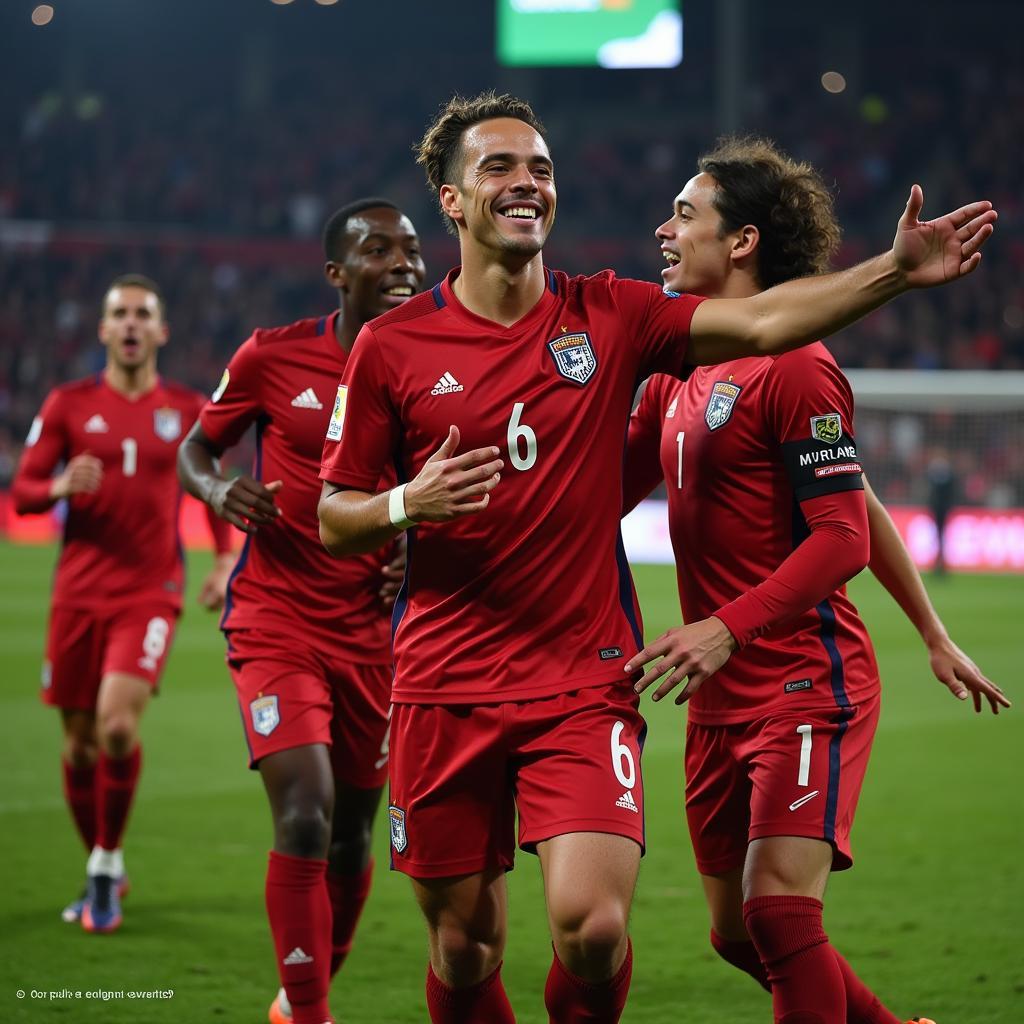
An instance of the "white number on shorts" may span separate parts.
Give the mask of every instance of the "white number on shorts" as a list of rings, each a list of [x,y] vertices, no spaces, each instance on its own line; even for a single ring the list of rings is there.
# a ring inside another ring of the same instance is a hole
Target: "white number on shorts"
[[[625,723],[618,721],[612,726],[610,741],[612,766],[616,777],[620,784],[627,789],[632,789],[636,781],[636,769],[632,752],[629,747],[624,744],[620,743],[620,737],[625,728]]]
[[[509,457],[514,468],[520,471],[526,471],[533,467],[537,458],[537,438],[535,432],[527,425],[521,423],[520,418],[526,405],[520,401],[514,404],[507,431],[507,438]],[[520,440],[525,441],[526,451],[525,458],[520,453]]]
[[[809,775],[812,738],[812,726],[808,723],[797,727],[796,732],[802,736],[798,777],[798,785],[805,788],[809,783]]]
[[[677,488],[681,490],[683,481],[683,451],[685,432],[681,431],[676,434],[677,450]]]
[[[162,617],[155,617],[149,620],[142,645],[144,656],[139,662],[142,667],[154,670],[166,649],[170,626],[167,620]]]
[[[123,453],[122,472],[125,477],[130,477],[135,475],[137,468],[137,441],[133,438],[127,437],[122,440],[121,446]]]

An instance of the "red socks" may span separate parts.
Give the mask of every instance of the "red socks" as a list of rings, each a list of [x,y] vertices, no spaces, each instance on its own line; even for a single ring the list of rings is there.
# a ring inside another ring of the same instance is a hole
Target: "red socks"
[[[607,981],[593,983],[577,977],[566,968],[555,953],[545,988],[545,1004],[549,1013],[551,1024],[615,1024],[620,1020],[629,990],[632,968],[632,948],[630,943],[627,947],[625,960],[615,975]]]
[[[515,1024],[515,1018],[500,978],[501,964],[483,981],[471,987],[454,989],[439,980],[429,964],[426,981],[426,998],[430,1021],[434,1024]]]
[[[822,904],[819,900],[798,896],[764,896],[745,901],[743,910],[746,927],[766,967],[772,990],[775,1024],[846,1024],[846,994],[843,976],[822,925]]]
[[[91,852],[96,843],[97,820],[95,783],[97,767],[93,764],[75,768],[62,758],[64,796],[79,834],[87,850]]]
[[[902,1020],[896,1016],[882,1004],[876,995],[864,985],[841,954],[833,948],[833,953],[843,976],[846,991],[847,1009],[847,1024],[903,1024]]]
[[[141,767],[141,744],[137,745],[125,758],[114,759],[101,750],[97,761],[95,775],[96,830],[95,845],[109,851],[119,849],[136,789]]]
[[[723,939],[713,928],[710,932],[710,943],[720,957],[730,964],[747,973],[767,991],[771,992],[771,986],[768,980],[767,972],[753,943],[749,940],[741,942]]]
[[[295,857],[271,851],[266,881],[266,904],[281,980],[292,1008],[294,1024],[320,1024],[331,1019],[327,998],[331,944],[331,912],[325,878],[327,860]]]
[[[325,874],[332,914],[332,945],[330,971],[332,977],[336,974],[350,951],[355,930],[370,889],[374,865],[372,859],[362,873],[347,875],[336,874],[329,870]]]

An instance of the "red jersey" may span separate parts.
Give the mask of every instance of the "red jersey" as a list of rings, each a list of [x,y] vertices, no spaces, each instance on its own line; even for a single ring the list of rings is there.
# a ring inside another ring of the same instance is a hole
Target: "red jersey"
[[[391,663],[387,617],[378,599],[384,557],[381,552],[337,560],[328,556],[320,540],[317,514],[320,456],[339,378],[349,357],[335,337],[336,313],[326,317],[305,319],[285,327],[257,330],[234,354],[215,393],[199,414],[201,428],[214,444],[225,450],[235,444],[254,421],[257,428],[257,453],[253,476],[263,481],[282,480],[285,484],[275,499],[282,517],[249,535],[230,581],[221,625],[224,630],[248,628],[272,630],[316,643],[353,660],[379,664]],[[368,488],[376,491],[380,473]]]
[[[668,494],[670,531],[675,552],[683,617],[690,623],[718,614],[741,643],[760,635],[760,641],[742,647],[700,688],[688,704],[691,721],[711,725],[750,721],[774,711],[857,703],[877,692],[878,672],[869,636],[843,586],[812,608],[792,608],[789,620],[765,631],[735,625],[743,616],[738,610],[750,591],[771,576],[809,535],[802,502],[864,487],[852,426],[853,400],[849,385],[826,348],[819,343],[776,357],[750,357],[696,370],[686,383],[663,376],[652,377],[632,418],[627,452],[626,509],[664,478]]]
[[[669,295],[650,283],[616,279],[610,271],[588,278],[547,271],[545,295],[521,320],[506,328],[463,308],[451,288],[457,269],[443,283],[366,325],[358,339],[337,396],[324,450],[322,478],[344,488],[372,491],[383,467],[393,460],[401,480],[412,480],[455,424],[461,432],[460,452],[496,444],[506,465],[485,511],[442,524],[423,523],[408,531],[409,564],[395,615],[395,702],[482,703],[536,698],[625,679],[622,667],[642,635],[634,591],[619,535],[623,450],[635,384],[652,371],[683,372],[691,317],[701,299]]]
[[[176,453],[181,439],[193,424],[203,401],[202,395],[162,379],[147,393],[133,400],[110,387],[102,373],[58,387],[48,395],[31,428],[12,488],[16,506],[22,513],[50,508],[49,487],[56,466],[86,452],[103,462],[103,479],[96,494],[77,494],[68,499],[62,551],[57,566],[53,595],[53,605],[98,607],[159,599],[181,608],[184,564],[177,526],[181,494],[176,475]]]

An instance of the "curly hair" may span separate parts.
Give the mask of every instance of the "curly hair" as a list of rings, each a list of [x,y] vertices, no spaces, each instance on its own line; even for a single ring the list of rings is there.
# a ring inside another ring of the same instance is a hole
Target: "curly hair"
[[[839,244],[840,229],[834,213],[831,193],[818,173],[809,163],[795,161],[779,150],[771,140],[754,137],[723,137],[714,149],[698,158],[698,169],[715,179],[716,189],[712,204],[722,218],[721,235],[750,224],[756,226],[760,233],[757,255],[758,282],[766,288],[790,279],[824,273]]]
[[[498,118],[513,118],[524,122],[534,129],[546,141],[545,129],[528,102],[508,94],[497,94],[491,90],[471,98],[455,95],[443,106],[414,149],[417,163],[423,165],[429,186],[440,203],[439,192],[442,185],[460,183],[462,179],[463,163],[462,139],[466,130],[481,122]],[[454,224],[441,209],[448,231],[453,234],[457,232]]]

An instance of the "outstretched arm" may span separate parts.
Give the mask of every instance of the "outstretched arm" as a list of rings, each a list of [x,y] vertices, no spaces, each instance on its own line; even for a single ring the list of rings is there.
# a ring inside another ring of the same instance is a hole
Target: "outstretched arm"
[[[906,290],[949,283],[971,274],[981,262],[981,248],[993,231],[997,214],[988,201],[974,202],[935,220],[922,222],[918,218],[923,206],[923,192],[915,184],[897,229],[892,250],[844,271],[786,282],[750,297],[739,299],[707,299],[694,311],[690,328],[689,363],[710,364],[751,355],[777,354],[804,345],[842,329]]]
[[[1000,706],[1008,708],[1011,704],[998,685],[986,678],[974,662],[950,638],[928,595],[921,577],[893,521],[865,478],[864,483],[867,504],[871,547],[870,570],[898,603],[925,642],[933,674],[959,699],[966,700],[970,692],[976,712],[981,712],[983,697],[987,700],[993,713],[998,714]]]

